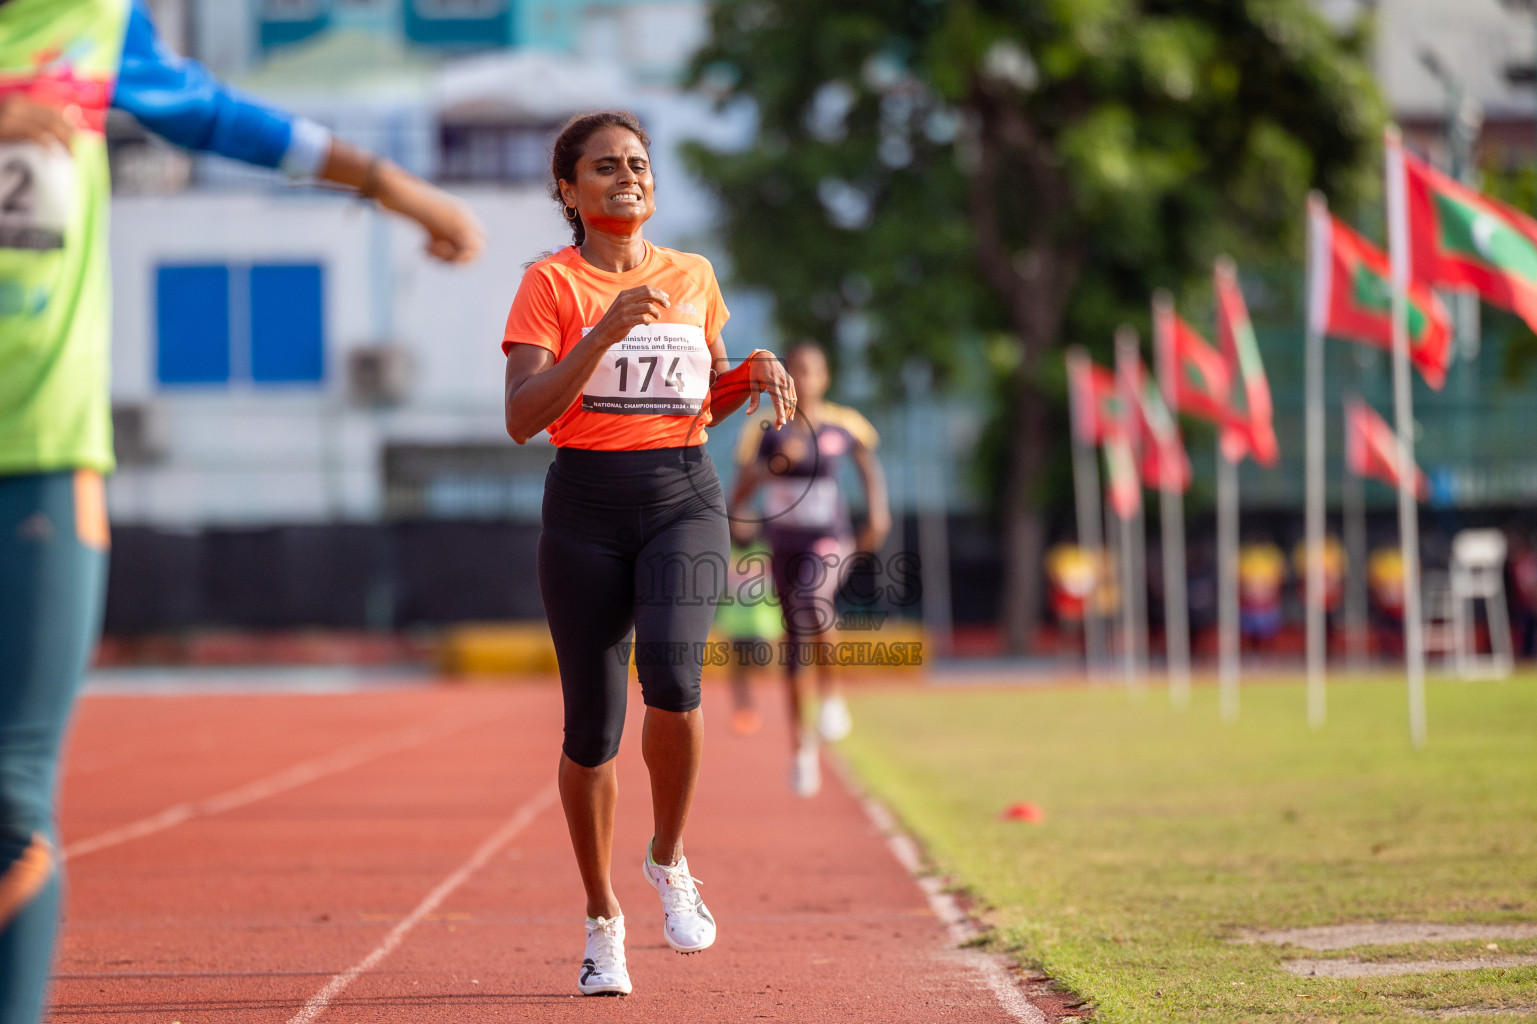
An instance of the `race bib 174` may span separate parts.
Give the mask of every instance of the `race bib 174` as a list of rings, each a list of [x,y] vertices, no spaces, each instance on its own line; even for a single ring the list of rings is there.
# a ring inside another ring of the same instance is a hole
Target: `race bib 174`
[[[609,349],[583,389],[581,406],[584,411],[623,414],[698,415],[708,392],[712,360],[701,326],[660,323],[636,326],[624,340]]]
[[[60,147],[45,147],[29,142],[0,143],[0,248],[38,250],[61,249],[77,198],[74,159]]]

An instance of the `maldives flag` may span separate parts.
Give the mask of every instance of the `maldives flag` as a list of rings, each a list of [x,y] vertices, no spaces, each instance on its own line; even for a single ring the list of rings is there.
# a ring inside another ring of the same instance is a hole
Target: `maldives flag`
[[[1238,461],[1247,451],[1264,467],[1273,467],[1278,460],[1279,450],[1273,426],[1273,409],[1270,391],[1253,330],[1237,280],[1236,269],[1230,258],[1218,259],[1215,270],[1218,345],[1242,386],[1242,398],[1235,423],[1224,428],[1222,439],[1224,453],[1231,461]]]
[[[1439,172],[1404,149],[1395,129],[1389,129],[1387,144],[1387,177],[1389,232],[1395,281],[1423,281],[1430,285],[1473,290],[1489,303],[1513,312],[1537,331],[1537,221],[1511,206],[1476,191]]]
[[[1117,371],[1122,377],[1120,393],[1131,396],[1130,409],[1132,416],[1132,449],[1138,465],[1142,483],[1149,487],[1161,489],[1167,487],[1182,492],[1188,490],[1193,474],[1190,462],[1181,440],[1176,421],[1169,411],[1156,384],[1147,376],[1140,358],[1118,360]]]
[[[1328,213],[1322,197],[1315,194],[1309,198],[1309,265],[1308,304],[1311,331],[1391,350],[1391,289],[1387,255]],[[1408,319],[1410,358],[1430,387],[1439,390],[1443,385],[1452,354],[1452,332],[1449,315],[1443,303],[1423,280],[1415,279],[1408,295]]]
[[[1072,346],[1065,355],[1067,367],[1073,430],[1078,441],[1091,446],[1101,442],[1110,434],[1121,429],[1121,407],[1115,379],[1111,371],[1094,364],[1081,346]]]
[[[1145,432],[1141,464],[1142,479],[1146,486],[1161,489],[1167,487],[1182,493],[1188,491],[1193,477],[1192,466],[1179,434],[1176,421],[1167,408],[1155,383],[1147,379],[1140,404],[1141,420]],[[1167,466],[1168,480],[1164,479]]]
[[[1116,431],[1104,441],[1104,454],[1108,484],[1109,503],[1113,511],[1123,520],[1130,520],[1140,509],[1141,491],[1131,439],[1122,432]]]
[[[1348,470],[1355,475],[1376,479],[1397,488],[1399,478],[1399,451],[1397,435],[1381,416],[1361,399],[1352,397],[1345,402],[1346,430],[1346,460]],[[1415,468],[1415,492],[1423,500],[1428,493],[1428,482],[1423,472]]]
[[[1105,368],[1095,365],[1081,347],[1073,346],[1066,354],[1073,430],[1080,443],[1103,445],[1109,503],[1113,511],[1124,520],[1133,517],[1140,508],[1141,496],[1137,475],[1137,462],[1133,439],[1128,432],[1126,409],[1115,373]]]
[[[1161,291],[1154,296],[1153,311],[1155,357],[1158,361],[1158,378],[1171,409],[1220,424],[1227,424],[1234,419],[1231,397],[1232,376],[1228,363],[1218,351],[1177,314],[1169,294]]]

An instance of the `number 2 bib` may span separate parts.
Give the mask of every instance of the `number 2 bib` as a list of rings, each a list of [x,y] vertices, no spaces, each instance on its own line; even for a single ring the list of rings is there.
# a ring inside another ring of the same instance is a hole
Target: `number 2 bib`
[[[584,411],[635,415],[699,415],[708,392],[713,361],[701,327],[695,325],[658,323],[636,326],[625,339],[609,349],[583,389],[580,406]]]
[[[77,199],[76,173],[73,158],[59,147],[43,147],[31,142],[0,142],[0,249],[49,250],[63,248],[67,228]]]

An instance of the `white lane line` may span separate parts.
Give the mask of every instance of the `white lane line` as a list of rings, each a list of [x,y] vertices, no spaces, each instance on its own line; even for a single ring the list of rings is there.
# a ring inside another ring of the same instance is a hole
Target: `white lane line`
[[[519,833],[546,807],[555,801],[557,791],[553,784],[541,790],[521,807],[473,852],[470,858],[435,887],[408,916],[395,926],[378,946],[354,966],[336,975],[290,1020],[288,1024],[309,1024],[322,1014],[329,1004],[359,976],[374,968],[398,947],[412,929]]]
[[[490,720],[484,716],[469,721],[455,715],[452,721],[425,726],[415,726],[367,739],[301,763],[212,797],[172,805],[155,814],[68,844],[62,854],[67,861],[162,831],[192,819],[231,811],[298,787],[326,776],[345,771],[386,755],[403,751]]]
[[[1026,998],[1008,967],[1004,957],[967,946],[981,934],[939,878],[924,873],[920,849],[884,805],[862,791],[841,759],[830,758],[842,784],[861,804],[870,820],[882,834],[895,859],[907,870],[924,894],[932,911],[946,927],[949,938],[957,948],[954,955],[978,974],[993,993],[1001,1009],[1020,1024],[1048,1024],[1044,1013]]]

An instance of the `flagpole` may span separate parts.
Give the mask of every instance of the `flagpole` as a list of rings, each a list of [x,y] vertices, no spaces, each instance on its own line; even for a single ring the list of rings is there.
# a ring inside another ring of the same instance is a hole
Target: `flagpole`
[[[1321,290],[1327,287],[1329,269],[1326,209],[1323,197],[1314,191],[1308,198],[1309,228],[1309,303],[1305,344],[1306,406],[1306,499],[1305,520],[1307,707],[1309,725],[1316,730],[1324,725],[1326,717],[1326,650],[1327,638],[1324,603],[1325,462],[1324,353],[1324,320],[1328,311]]]
[[[1239,713],[1238,549],[1238,493],[1237,464],[1225,456],[1220,439],[1217,448],[1217,543],[1219,658],[1219,707],[1222,720],[1228,722],[1236,721]]]
[[[1161,516],[1164,586],[1164,613],[1167,669],[1171,705],[1183,708],[1189,705],[1191,687],[1186,555],[1183,499],[1174,478],[1178,468],[1175,464],[1175,453],[1164,453],[1160,464]],[[1159,392],[1169,404],[1174,401],[1176,381],[1170,379],[1170,361],[1164,352],[1171,341],[1161,336],[1160,322],[1166,322],[1172,311],[1172,298],[1161,292],[1154,297],[1155,369]],[[1171,418],[1177,416],[1171,407]]]
[[[1078,540],[1080,546],[1092,557],[1094,568],[1094,583],[1084,603],[1085,664],[1087,673],[1091,678],[1096,675],[1104,661],[1104,623],[1098,607],[1099,590],[1106,568],[1103,531],[1099,497],[1100,486],[1098,468],[1091,442],[1085,443],[1076,425],[1083,421],[1086,411],[1075,408],[1083,397],[1075,387],[1069,387],[1069,397],[1073,407],[1072,453]],[[1070,372],[1088,374],[1087,354],[1075,345],[1069,352]],[[1097,415],[1098,409],[1089,410]]]
[[[1127,521],[1126,548],[1129,555],[1128,566],[1129,606],[1133,615],[1128,621],[1130,649],[1134,652],[1135,671],[1132,683],[1135,692],[1140,696],[1148,661],[1145,516],[1143,503],[1139,500],[1134,515]],[[1135,377],[1140,377],[1140,357],[1138,340],[1134,329],[1124,325],[1117,329],[1115,336],[1118,386],[1122,392],[1122,414],[1126,419],[1125,428],[1132,444],[1134,477],[1140,490],[1140,450],[1137,444],[1141,434],[1138,409],[1142,396],[1126,393],[1127,383]]]
[[[1135,625],[1135,603],[1132,596],[1134,575],[1133,554],[1131,547],[1131,520],[1115,512],[1114,516],[1118,529],[1120,564],[1120,601],[1122,616],[1122,645],[1124,680],[1128,693],[1135,692],[1139,685],[1137,665],[1137,643]]]
[[[1427,732],[1424,683],[1423,617],[1421,609],[1418,518],[1413,430],[1412,392],[1409,361],[1407,291],[1412,277],[1405,172],[1402,162],[1401,139],[1398,128],[1389,126],[1386,135],[1386,166],[1390,263],[1394,399],[1399,462],[1398,481],[1398,510],[1404,579],[1403,612],[1408,705],[1411,742],[1417,748],[1425,745]]]
[[[1149,639],[1146,534],[1146,518],[1145,505],[1139,502],[1132,524],[1131,544],[1134,554],[1134,600],[1135,616],[1134,622],[1138,676],[1137,681],[1139,697],[1145,685],[1149,666]]]
[[[1353,672],[1365,670],[1368,658],[1367,588],[1366,584],[1367,546],[1364,490],[1361,479],[1352,472],[1348,460],[1342,460],[1343,473],[1342,490],[1342,517],[1347,570],[1344,614],[1349,664]],[[1350,426],[1347,419],[1344,423],[1345,438],[1349,435]]]
[[[1110,469],[1107,464],[1105,475],[1105,483],[1099,495],[1103,521],[1103,528],[1106,545],[1104,566],[1108,582],[1114,582],[1115,615],[1105,617],[1107,650],[1111,665],[1118,654],[1123,657],[1126,649],[1124,604],[1126,588],[1124,584],[1123,536],[1120,527],[1120,517],[1111,494]],[[1111,455],[1105,446],[1101,446],[1101,454],[1108,460]]]

